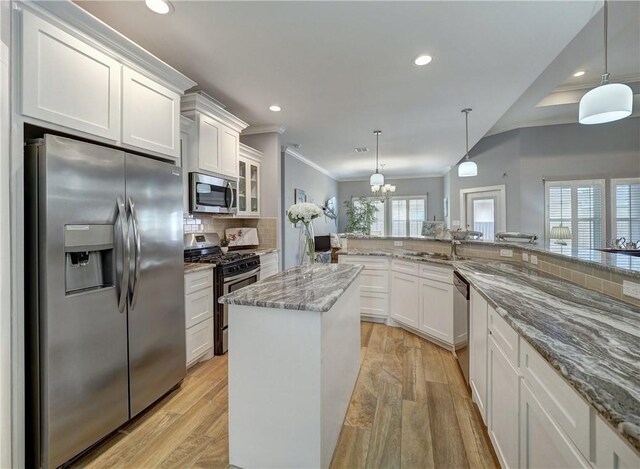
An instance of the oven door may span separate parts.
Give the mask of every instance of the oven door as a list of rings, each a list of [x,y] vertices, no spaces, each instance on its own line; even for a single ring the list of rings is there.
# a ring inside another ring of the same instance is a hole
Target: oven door
[[[190,208],[190,212],[216,213],[236,213],[237,184],[236,181],[210,176],[204,174],[192,172],[189,179]]]
[[[223,279],[223,295],[226,295],[249,285],[256,283],[259,279],[259,267],[249,272]],[[222,337],[222,353],[226,353],[228,349],[228,304],[223,304],[220,326]]]

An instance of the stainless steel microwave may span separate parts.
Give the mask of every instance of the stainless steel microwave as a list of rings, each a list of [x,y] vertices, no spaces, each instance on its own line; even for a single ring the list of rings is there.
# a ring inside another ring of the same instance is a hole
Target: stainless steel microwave
[[[234,180],[211,176],[195,172],[189,173],[189,203],[191,212],[230,214],[236,213],[237,187],[237,181]]]

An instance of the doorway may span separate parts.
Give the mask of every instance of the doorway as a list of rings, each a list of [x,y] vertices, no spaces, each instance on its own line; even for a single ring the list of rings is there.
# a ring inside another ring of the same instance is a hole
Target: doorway
[[[483,233],[482,239],[487,240],[494,240],[496,232],[506,231],[506,189],[504,185],[499,186],[494,186],[466,189],[460,190],[461,206],[461,228]]]

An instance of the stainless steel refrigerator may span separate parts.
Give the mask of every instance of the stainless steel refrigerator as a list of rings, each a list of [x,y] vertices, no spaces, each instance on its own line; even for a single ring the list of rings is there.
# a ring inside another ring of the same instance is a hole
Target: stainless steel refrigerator
[[[27,325],[28,435],[27,457],[31,464],[40,467],[57,467],[103,438],[176,386],[186,376],[183,262],[183,218],[181,169],[168,163],[110,148],[46,134],[43,139],[26,146],[25,161],[26,285]]]

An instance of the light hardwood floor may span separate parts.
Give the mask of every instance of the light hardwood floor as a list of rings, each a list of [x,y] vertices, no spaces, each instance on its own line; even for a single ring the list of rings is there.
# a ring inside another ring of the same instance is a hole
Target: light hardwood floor
[[[497,463],[456,361],[451,353],[401,329],[363,322],[362,327],[361,369],[332,462],[332,468],[463,468],[498,467]],[[171,393],[151,409],[128,424],[74,463],[72,467],[103,468],[132,468],[167,467],[228,468],[227,397],[227,357],[214,358],[190,369],[180,389]]]

